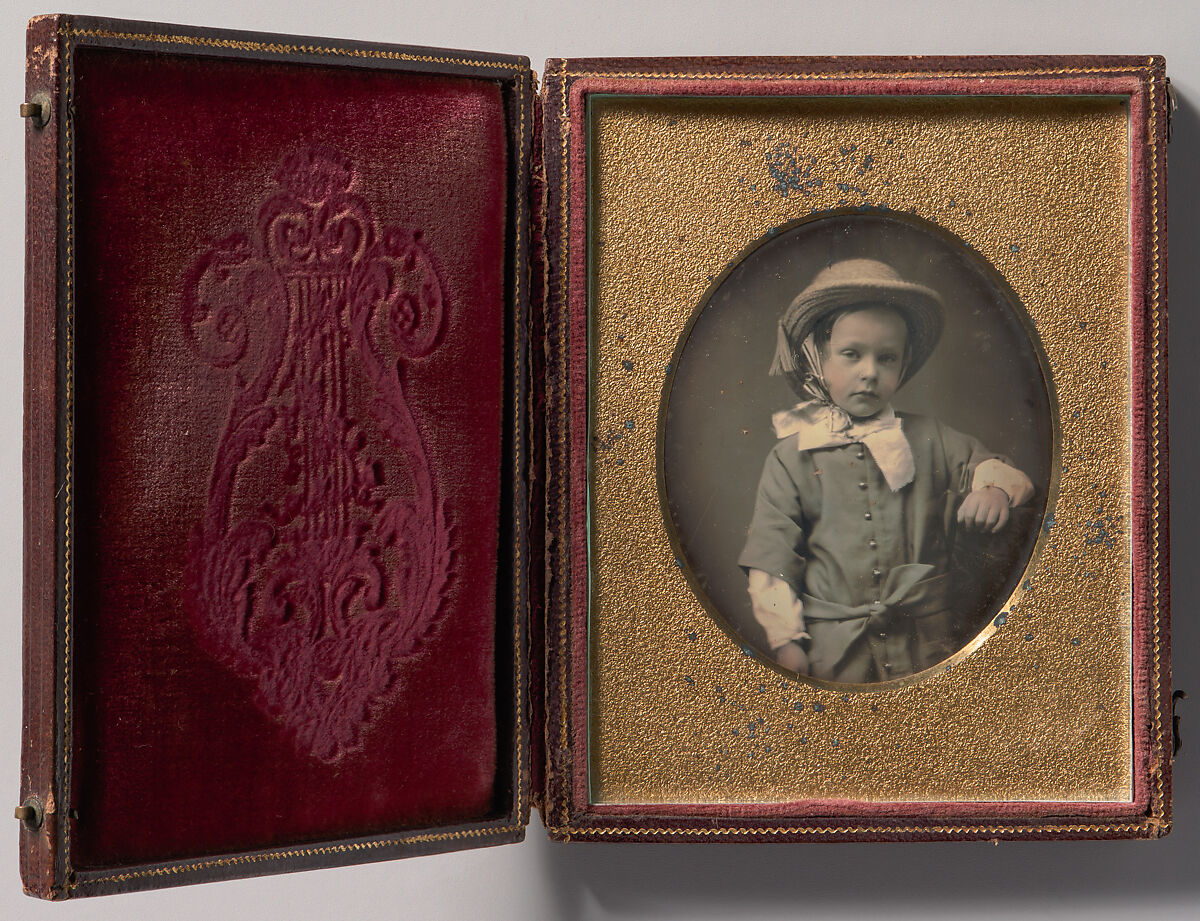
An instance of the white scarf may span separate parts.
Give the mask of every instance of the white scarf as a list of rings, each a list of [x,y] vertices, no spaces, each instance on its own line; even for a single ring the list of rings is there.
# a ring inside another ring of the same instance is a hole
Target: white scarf
[[[911,446],[903,433],[901,421],[890,405],[871,419],[857,421],[836,405],[819,399],[797,404],[794,408],[772,414],[772,420],[778,439],[797,436],[798,450],[803,451],[860,443],[868,449],[893,492],[913,481],[915,467]]]

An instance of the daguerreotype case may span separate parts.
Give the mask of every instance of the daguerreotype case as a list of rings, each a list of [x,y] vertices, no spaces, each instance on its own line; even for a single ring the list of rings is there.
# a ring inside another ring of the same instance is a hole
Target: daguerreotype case
[[[797,841],[1159,837],[1170,829],[1171,690],[1168,652],[1165,153],[1169,116],[1163,59],[1154,57],[677,59],[549,61],[540,95],[526,58],[57,16],[34,19],[29,30],[25,504],[25,738],[20,807],[23,879],[30,894],[63,899],[520,841],[534,804],[555,839],[600,841]]]

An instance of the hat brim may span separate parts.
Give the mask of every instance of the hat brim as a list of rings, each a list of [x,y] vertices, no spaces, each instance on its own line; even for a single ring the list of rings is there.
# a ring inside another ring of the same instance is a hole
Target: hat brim
[[[880,283],[862,282],[834,284],[803,292],[792,302],[785,314],[790,321],[785,324],[785,330],[795,349],[803,343],[821,321],[831,314],[848,308],[878,306],[893,308],[905,316],[909,337],[909,360],[902,379],[907,381],[920,369],[935,349],[941,337],[944,325],[944,308],[940,296],[930,288],[910,282],[889,281]]]

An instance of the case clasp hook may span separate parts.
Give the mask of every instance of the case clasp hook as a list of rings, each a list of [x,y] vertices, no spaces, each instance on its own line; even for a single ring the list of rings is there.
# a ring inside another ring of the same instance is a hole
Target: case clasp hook
[[[44,93],[37,93],[27,102],[21,103],[19,112],[22,118],[30,119],[32,125],[38,129],[44,128],[50,119],[51,111],[51,101],[48,95]]]

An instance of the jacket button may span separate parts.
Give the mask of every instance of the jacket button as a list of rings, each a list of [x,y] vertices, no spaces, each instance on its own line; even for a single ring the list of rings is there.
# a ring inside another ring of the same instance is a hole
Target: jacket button
[[[878,582],[882,576],[882,572],[877,568],[872,570],[872,575],[875,581]]]
[[[858,485],[859,485],[859,488],[864,490],[868,488],[868,483],[864,481],[860,481]]]
[[[864,519],[867,520],[871,520],[872,518],[872,513],[868,511],[864,515]]]
[[[868,546],[872,549],[876,549],[878,545],[876,540],[872,538],[868,542]]]

